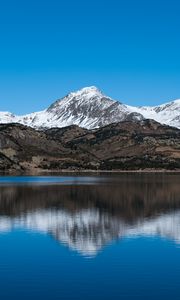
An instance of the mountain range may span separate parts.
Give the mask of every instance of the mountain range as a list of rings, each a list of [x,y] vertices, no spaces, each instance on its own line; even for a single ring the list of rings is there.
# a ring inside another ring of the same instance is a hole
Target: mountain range
[[[9,112],[0,112],[0,123],[18,123],[32,127],[37,129],[59,127],[59,128],[73,125],[77,125],[84,128],[91,129],[102,127],[112,123],[117,123],[123,121],[130,121],[148,119],[153,119],[160,123],[175,127],[180,128],[180,100],[176,100],[159,106],[144,106],[138,107],[126,105],[118,101],[113,100],[102,93],[98,88],[91,86],[69,94],[63,98],[56,101],[49,107],[45,110],[20,116],[15,115]]]

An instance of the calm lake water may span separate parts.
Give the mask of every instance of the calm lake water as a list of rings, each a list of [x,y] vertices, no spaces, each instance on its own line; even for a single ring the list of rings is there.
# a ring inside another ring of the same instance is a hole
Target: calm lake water
[[[180,174],[124,174],[114,176],[54,177],[0,177],[0,299],[4,300],[11,299],[25,300],[32,299],[76,299],[80,300],[121,299],[180,299]]]

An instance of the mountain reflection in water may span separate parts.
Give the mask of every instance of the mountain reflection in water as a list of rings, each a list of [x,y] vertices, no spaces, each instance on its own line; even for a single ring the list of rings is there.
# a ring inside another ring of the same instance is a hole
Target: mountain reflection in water
[[[178,245],[180,242],[180,196],[179,175],[157,174],[142,175],[136,174],[122,174],[121,176],[104,178],[103,180],[98,180],[96,184],[89,184],[88,179],[83,181],[83,185],[74,183],[66,185],[52,184],[54,185],[12,185],[14,184],[0,186],[0,235],[17,228],[38,232],[51,235],[54,239],[85,256],[95,256],[107,244],[125,237],[148,236],[159,236],[164,238],[173,240]],[[96,178],[91,179],[91,183],[96,182]]]

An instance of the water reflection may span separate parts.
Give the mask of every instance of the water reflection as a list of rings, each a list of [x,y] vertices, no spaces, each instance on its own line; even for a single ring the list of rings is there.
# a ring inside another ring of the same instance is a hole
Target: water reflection
[[[77,184],[60,185],[56,184],[50,185],[17,185],[12,184],[0,186],[0,233],[2,234],[18,228],[29,230],[51,235],[54,239],[85,256],[93,256],[103,249],[106,244],[118,239],[119,240],[125,237],[148,236],[160,236],[164,238],[173,240],[176,244],[180,244],[180,196],[179,175],[163,175],[159,174],[141,175],[124,175],[121,176],[105,178],[97,184],[96,178],[91,177],[90,181],[84,178],[81,186],[82,179],[77,180]],[[89,182],[96,182],[96,184],[89,184]]]

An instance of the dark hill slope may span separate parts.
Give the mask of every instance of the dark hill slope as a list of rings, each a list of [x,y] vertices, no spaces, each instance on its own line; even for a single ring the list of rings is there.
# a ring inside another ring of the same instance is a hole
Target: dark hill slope
[[[71,126],[63,128],[54,128],[43,131],[38,131],[26,126],[16,124],[0,125],[0,169],[5,171],[18,170],[32,172],[42,170],[60,170],[64,169],[77,170],[84,170],[88,169],[101,170],[132,170],[152,168],[155,169],[180,169],[180,130],[168,126],[162,125],[152,120],[144,120],[142,121],[127,121],[109,125],[96,130],[89,130],[81,128],[77,126]]]

